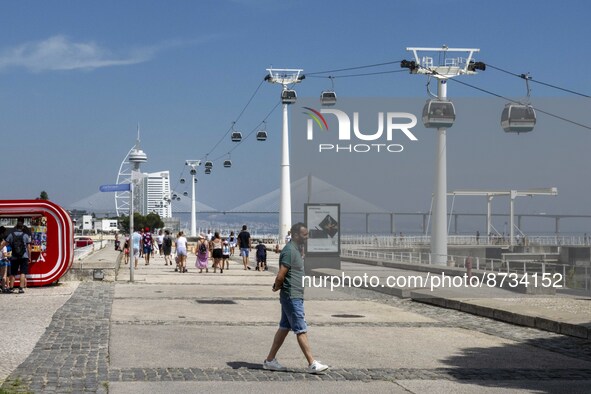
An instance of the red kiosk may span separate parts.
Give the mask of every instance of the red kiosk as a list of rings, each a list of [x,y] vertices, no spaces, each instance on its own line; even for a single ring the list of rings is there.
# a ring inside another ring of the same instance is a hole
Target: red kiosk
[[[73,225],[69,214],[62,208],[56,204],[46,200],[0,200],[0,215],[8,232],[16,223],[17,218],[24,218],[26,227],[30,230],[32,242],[32,254],[27,277],[27,286],[41,286],[53,283],[60,279],[68,270],[71,266],[74,258],[73,241]],[[15,280],[18,282],[18,275]]]

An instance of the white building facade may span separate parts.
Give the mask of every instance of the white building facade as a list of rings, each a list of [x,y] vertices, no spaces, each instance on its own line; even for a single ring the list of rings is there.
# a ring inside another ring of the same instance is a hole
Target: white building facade
[[[172,218],[172,207],[170,183],[170,176],[169,171],[158,171],[160,172],[148,173],[143,173],[142,186],[140,189],[142,204],[140,204],[141,209],[139,210],[142,215],[146,215],[150,213],[156,213],[162,218]]]

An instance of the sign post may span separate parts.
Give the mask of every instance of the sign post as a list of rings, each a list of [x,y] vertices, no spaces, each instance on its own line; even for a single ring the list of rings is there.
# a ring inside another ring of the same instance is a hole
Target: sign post
[[[130,270],[130,282],[134,282],[134,262],[132,261],[133,251],[132,239],[134,227],[133,212],[133,183],[124,183],[122,184],[112,184],[102,185],[98,188],[100,192],[111,192],[130,191],[130,199],[129,224],[130,238],[129,242]]]
[[[305,222],[309,232],[309,236],[306,247],[306,259],[305,270],[307,275],[311,275],[314,268],[328,268],[340,270],[340,204],[314,203],[304,204],[305,218]]]

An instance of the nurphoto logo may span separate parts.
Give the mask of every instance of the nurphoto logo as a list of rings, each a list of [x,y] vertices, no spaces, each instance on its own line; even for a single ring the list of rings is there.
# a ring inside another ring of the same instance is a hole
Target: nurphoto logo
[[[336,109],[324,109],[316,110],[310,107],[303,107],[306,111],[302,112],[310,117],[307,121],[307,141],[314,141],[315,128],[324,133],[331,133],[325,115],[334,115],[338,123],[338,143],[318,143],[318,152],[353,153],[383,152],[396,153],[404,151],[404,146],[399,143],[392,143],[395,137],[403,136],[413,142],[418,140],[411,130],[417,123],[417,117],[411,113],[401,112],[377,112],[377,131],[360,130],[360,112],[352,112],[353,121],[351,126],[351,117],[344,111]],[[352,143],[359,141],[363,143]]]

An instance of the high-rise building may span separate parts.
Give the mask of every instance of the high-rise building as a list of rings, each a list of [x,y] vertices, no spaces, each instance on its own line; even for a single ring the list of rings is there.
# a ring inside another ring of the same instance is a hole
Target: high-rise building
[[[140,213],[144,215],[154,212],[158,214],[162,218],[171,218],[172,214],[170,182],[170,178],[169,171],[162,171],[153,173],[143,174],[142,185],[141,189],[142,193],[141,197],[143,201],[142,201]]]

